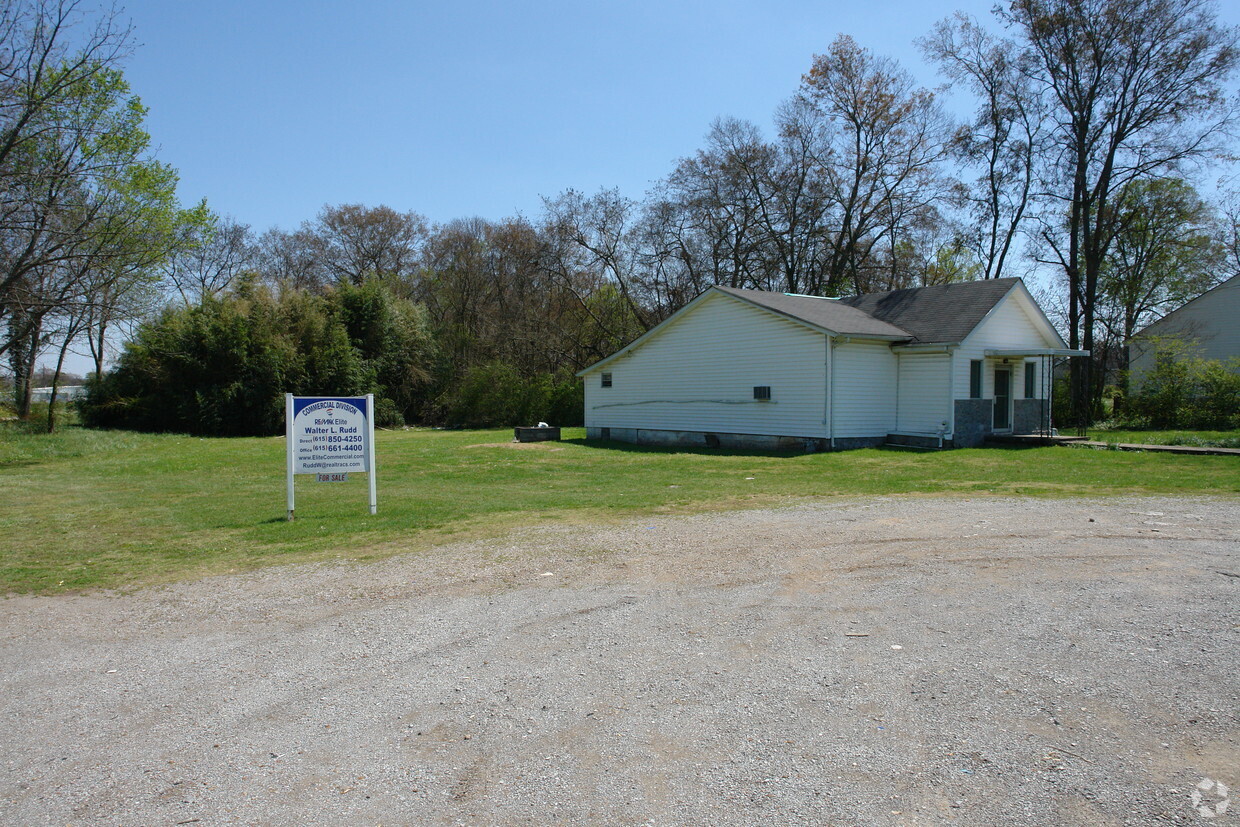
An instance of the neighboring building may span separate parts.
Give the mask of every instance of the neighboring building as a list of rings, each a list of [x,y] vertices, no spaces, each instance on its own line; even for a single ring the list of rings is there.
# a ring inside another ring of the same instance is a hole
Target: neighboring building
[[[1049,431],[1052,360],[1085,352],[1069,350],[1020,279],[1008,278],[887,292],[842,299],[714,287],[619,352],[578,373],[585,380],[585,422],[588,437],[639,443],[787,447],[822,450],[868,446],[887,442],[944,447],[977,446],[991,433],[1035,433]]]
[[[1223,361],[1240,356],[1240,276],[1234,276],[1138,332],[1128,344],[1129,352],[1130,386],[1135,390],[1141,386],[1142,378],[1155,365],[1159,339],[1177,339],[1188,345],[1192,354],[1203,358]]]
[[[68,385],[57,387],[56,400],[63,402],[72,401],[84,397],[86,393],[86,385]],[[53,388],[49,387],[39,387],[31,389],[31,397],[33,402],[50,402]]]

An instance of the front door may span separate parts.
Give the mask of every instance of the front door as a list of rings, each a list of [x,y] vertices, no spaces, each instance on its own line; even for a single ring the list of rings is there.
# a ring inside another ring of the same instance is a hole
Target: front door
[[[1011,406],[1012,402],[1011,389],[1011,370],[1007,367],[996,367],[994,375],[994,402],[993,431],[1005,431],[1011,429]]]

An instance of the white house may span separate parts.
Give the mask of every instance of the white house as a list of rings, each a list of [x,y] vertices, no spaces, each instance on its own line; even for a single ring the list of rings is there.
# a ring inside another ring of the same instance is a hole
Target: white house
[[[622,350],[578,373],[585,381],[585,422],[588,437],[647,444],[687,444],[747,447],[795,447],[818,451],[890,443],[951,447],[978,445],[991,433],[1036,433],[1050,430],[1051,362],[1056,357],[1086,354],[1069,350],[1020,279],[1009,278],[885,292],[841,299],[719,287],[712,288]]]
[[[86,385],[65,385],[57,387],[57,400],[61,402],[71,401],[82,398],[86,395]],[[50,402],[53,388],[49,387],[36,387],[31,390],[31,397],[33,402]]]
[[[1194,356],[1223,361],[1240,356],[1240,276],[1234,276],[1143,329],[1129,343],[1129,366],[1131,373],[1130,387],[1139,388],[1143,377],[1155,364],[1160,339],[1176,338],[1187,345]]]

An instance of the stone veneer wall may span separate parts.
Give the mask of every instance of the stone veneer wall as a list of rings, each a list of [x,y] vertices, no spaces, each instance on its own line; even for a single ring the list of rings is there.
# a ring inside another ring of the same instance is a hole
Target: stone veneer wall
[[[1044,405],[1044,400],[1034,399],[1015,399],[1014,403],[1013,420],[1013,434],[1031,434],[1039,432],[1045,426]]]
[[[953,445],[957,447],[979,447],[992,431],[994,402],[990,399],[956,399],[955,404],[955,421]]]

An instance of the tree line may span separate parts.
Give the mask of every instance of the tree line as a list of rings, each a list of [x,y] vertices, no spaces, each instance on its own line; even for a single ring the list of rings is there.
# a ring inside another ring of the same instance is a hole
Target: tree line
[[[175,171],[151,157],[140,104],[118,69],[133,46],[130,32],[114,15],[91,18],[72,0],[24,0],[0,12],[0,226],[4,257],[0,274],[0,349],[13,370],[19,406],[38,352],[85,342],[101,376],[96,408],[119,425],[178,370],[192,334],[251,355],[279,351],[260,381],[271,393],[377,391],[392,421],[481,425],[552,417],[571,422],[573,372],[629,343],[713,284],[822,295],[841,295],[1041,271],[1055,274],[1047,302],[1073,348],[1091,349],[1093,358],[1073,362],[1072,396],[1079,419],[1098,414],[1105,387],[1123,375],[1123,343],[1136,329],[1240,269],[1236,200],[1211,203],[1194,187],[1235,149],[1237,30],[1220,24],[1207,0],[1013,0],[984,22],[958,14],[942,21],[918,43],[953,88],[975,100],[975,113],[963,124],[948,117],[941,92],[919,84],[908,71],[843,34],[812,60],[795,93],[776,109],[772,131],[726,116],[712,123],[702,148],[682,159],[639,201],[608,189],[548,196],[539,215],[500,220],[462,219],[440,224],[386,206],[330,205],[294,230],[253,228],[175,199]],[[396,320],[411,360],[376,351],[350,305],[361,297]],[[349,350],[343,376],[318,375],[310,348]],[[108,380],[104,375],[105,348],[119,325],[131,339]],[[203,428],[180,420],[149,427]]]

